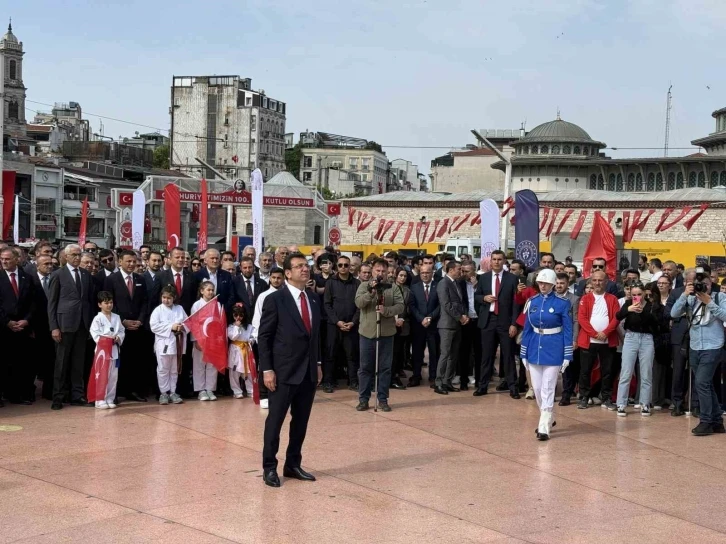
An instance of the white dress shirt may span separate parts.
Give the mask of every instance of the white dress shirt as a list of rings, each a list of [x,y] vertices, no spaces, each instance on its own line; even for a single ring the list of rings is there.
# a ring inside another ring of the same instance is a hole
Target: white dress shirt
[[[209,281],[213,283],[214,287],[214,291],[216,295],[217,293],[217,272],[212,273],[208,268],[207,271],[209,277]]]
[[[72,278],[75,284],[75,271],[78,270],[79,270],[79,278],[80,276],[80,271],[79,269],[74,267],[69,264],[66,265],[70,273]],[[108,276],[109,274],[107,273],[106,275]]]
[[[499,277],[500,287],[501,290],[501,286],[503,277],[503,271],[497,272],[492,271],[491,294],[496,297],[498,296],[496,289],[496,278]],[[490,312],[494,313],[495,309],[495,303],[490,303]]]

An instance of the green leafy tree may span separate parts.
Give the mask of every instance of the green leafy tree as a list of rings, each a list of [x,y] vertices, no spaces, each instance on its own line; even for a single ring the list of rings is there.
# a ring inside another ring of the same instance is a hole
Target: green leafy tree
[[[153,161],[153,165],[155,168],[166,169],[170,169],[169,156],[170,150],[169,145],[163,145],[158,147],[154,150]]]
[[[369,141],[365,147],[368,149],[377,151],[381,153],[383,153],[381,145],[377,143],[374,141]]]
[[[291,149],[287,149],[285,152],[285,163],[287,171],[291,173],[296,179],[299,179],[300,173],[300,167],[302,159],[302,144],[298,143]]]

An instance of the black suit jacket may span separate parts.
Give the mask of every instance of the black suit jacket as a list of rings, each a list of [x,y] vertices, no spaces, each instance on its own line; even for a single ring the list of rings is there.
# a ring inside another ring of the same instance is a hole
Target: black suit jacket
[[[256,276],[252,276],[253,294],[253,300],[250,301],[247,295],[245,276],[241,275],[235,277],[233,280],[233,303],[242,302],[248,310],[250,318],[253,316],[256,301],[260,294],[270,288],[268,283]],[[321,309],[319,295],[313,293],[319,308]]]
[[[43,335],[50,336],[50,330],[47,311],[48,303],[48,299],[37,273],[29,276],[33,287],[34,309],[31,322],[31,326],[37,337]],[[48,281],[48,288],[50,284],[50,275]]]
[[[217,290],[218,300],[225,310],[229,319],[231,316],[231,309],[234,304],[233,287],[233,276],[228,272],[218,268],[217,273]],[[195,280],[198,286],[203,281],[209,279],[209,273],[207,268],[205,266],[195,274]]]
[[[81,285],[81,292],[79,296],[73,276],[67,266],[63,266],[51,275],[48,298],[48,318],[51,331],[57,329],[63,332],[77,332],[83,330],[88,331],[97,307],[97,302],[93,298],[95,291],[93,278],[89,272],[78,268]]]
[[[518,279],[514,274],[504,271],[502,273],[500,289],[498,299],[499,319],[501,323],[505,323],[509,325],[516,325],[516,321],[520,311],[519,305],[515,303],[515,295],[517,291]],[[485,328],[488,323],[490,315],[490,304],[483,301],[484,296],[493,294],[492,289],[492,284],[493,272],[489,271],[479,276],[477,287],[474,295],[475,299],[475,309],[479,317],[478,322],[479,328]]]
[[[671,334],[671,345],[680,345],[682,342],[688,329],[689,318],[685,315],[672,319]],[[665,312],[669,317],[675,303],[682,295],[685,289],[683,286],[672,290],[667,300],[665,307]]]
[[[428,301],[426,300],[424,286],[423,282],[419,281],[410,287],[409,310],[412,320],[412,325],[422,327],[421,323],[425,317],[431,317],[432,321],[428,328],[435,331],[441,310],[435,282],[431,282]]]
[[[152,279],[151,273],[147,270],[143,275],[146,287],[148,301],[147,308],[147,316],[150,316],[153,311],[160,303],[160,294],[162,286],[161,279],[161,270],[155,274]],[[148,329],[148,319],[146,324]]]
[[[198,298],[198,285],[193,275],[187,268],[182,269],[182,293],[178,295],[177,303],[182,306],[188,316],[191,314],[191,307]],[[159,273],[161,282],[161,288],[167,285],[175,286],[175,272],[170,268],[167,270],[163,270]],[[160,300],[152,307],[156,308],[160,304]]]
[[[17,275],[16,280],[18,287],[19,294],[16,296],[7,273],[0,268],[0,327],[5,331],[10,331],[7,327],[8,321],[16,321],[25,320],[31,323],[34,308],[33,287],[29,275],[24,272],[19,266],[16,271]],[[26,327],[22,333],[28,334],[32,331],[31,327]],[[12,346],[6,346],[6,349],[12,350]]]
[[[104,285],[104,290],[109,291],[113,294],[114,302],[114,313],[117,313],[122,321],[127,320],[134,320],[141,321],[144,325],[148,319],[148,297],[146,287],[146,281],[142,275],[134,273],[131,276],[133,280],[133,295],[129,294],[128,288],[121,271],[112,274],[106,278]]]
[[[294,298],[287,286],[283,286],[265,298],[258,336],[258,345],[261,371],[271,370],[275,371],[278,383],[298,385],[307,379],[317,383],[317,368],[320,357],[319,335],[322,309],[317,295],[310,290],[306,290],[312,317],[310,334],[306,329]]]

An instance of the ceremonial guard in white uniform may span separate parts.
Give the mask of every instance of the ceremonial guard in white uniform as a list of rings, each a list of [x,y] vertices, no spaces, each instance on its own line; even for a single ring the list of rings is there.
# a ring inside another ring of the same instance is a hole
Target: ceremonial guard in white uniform
[[[553,410],[558,374],[566,369],[573,357],[571,303],[567,300],[556,296],[554,289],[557,274],[552,270],[547,269],[540,271],[536,279],[541,293],[530,299],[523,329],[520,356],[532,379],[532,385],[541,414],[539,424],[536,433],[539,440],[549,440],[550,429],[555,425]]]

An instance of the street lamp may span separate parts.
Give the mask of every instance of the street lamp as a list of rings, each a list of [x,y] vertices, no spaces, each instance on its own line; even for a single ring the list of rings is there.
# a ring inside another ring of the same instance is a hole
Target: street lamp
[[[502,153],[487,139],[480,135],[478,131],[472,129],[471,132],[477,139],[477,140],[485,145],[497,155],[506,164],[505,173],[503,203],[507,201],[510,196],[512,173],[512,167],[511,160]],[[507,253],[509,222],[506,214],[501,220],[501,234],[500,248],[506,253]]]

